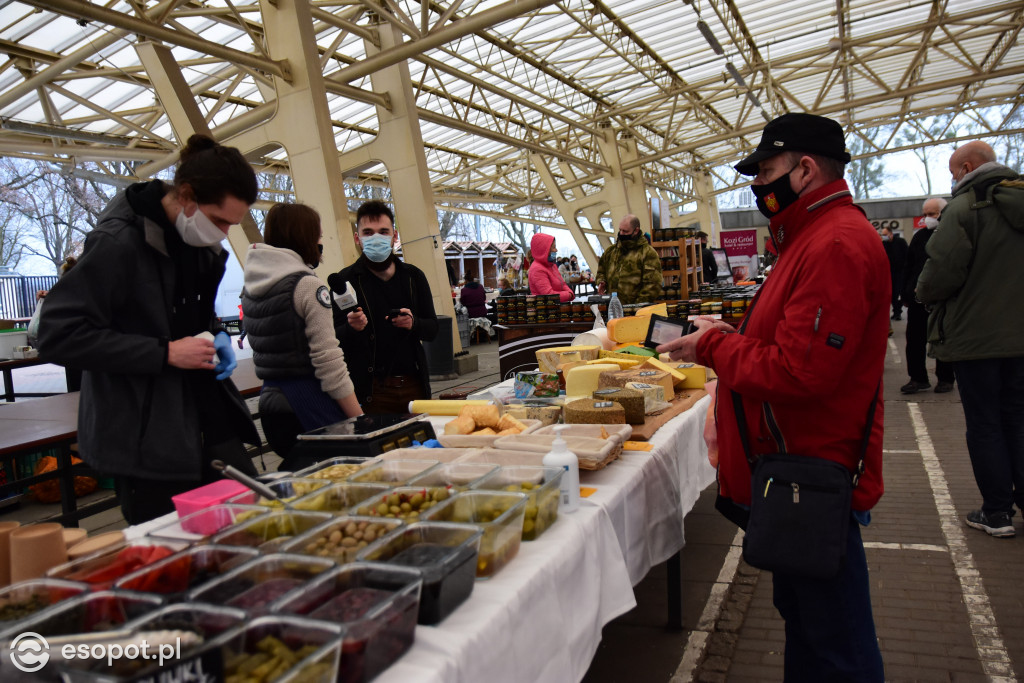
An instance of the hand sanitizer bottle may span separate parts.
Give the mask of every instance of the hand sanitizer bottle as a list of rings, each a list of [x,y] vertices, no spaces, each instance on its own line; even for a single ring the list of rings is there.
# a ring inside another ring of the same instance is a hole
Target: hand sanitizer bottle
[[[561,425],[555,427],[556,435],[552,445],[552,449],[544,457],[542,461],[544,466],[564,468],[564,472],[560,481],[560,512],[567,513],[575,512],[578,508],[580,503],[579,469],[577,456],[568,449],[566,441],[562,438],[561,433],[567,426]]]

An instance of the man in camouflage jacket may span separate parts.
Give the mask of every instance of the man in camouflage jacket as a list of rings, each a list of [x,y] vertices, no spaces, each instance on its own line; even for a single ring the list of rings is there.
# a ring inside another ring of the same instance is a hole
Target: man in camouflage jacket
[[[663,296],[661,263],[658,255],[641,233],[639,219],[634,215],[627,215],[621,221],[618,227],[618,241],[606,250],[600,259],[595,279],[600,293],[617,292],[618,297],[623,304],[630,304],[642,302],[654,302]]]

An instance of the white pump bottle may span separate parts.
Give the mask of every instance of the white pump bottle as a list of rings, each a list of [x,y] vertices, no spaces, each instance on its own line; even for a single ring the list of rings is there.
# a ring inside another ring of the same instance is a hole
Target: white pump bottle
[[[570,451],[561,433],[567,425],[555,426],[556,436],[552,444],[552,449],[544,457],[542,461],[544,466],[558,467],[564,470],[560,483],[560,501],[559,506],[560,512],[569,513],[576,511],[580,503],[579,469],[577,456]]]

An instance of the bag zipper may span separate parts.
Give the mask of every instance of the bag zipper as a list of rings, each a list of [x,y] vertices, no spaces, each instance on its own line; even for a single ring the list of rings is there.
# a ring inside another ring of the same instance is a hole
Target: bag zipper
[[[777,443],[780,453],[787,453],[786,442],[777,423],[770,405],[768,402],[764,402],[763,409],[767,425]]]
[[[812,484],[794,482],[781,479],[777,479],[774,477],[769,477],[764,488],[763,498],[767,497],[769,489],[772,484],[787,486],[791,489],[793,496],[793,504],[799,504],[799,496],[801,489],[821,493],[836,493],[840,491],[838,487],[823,486]]]

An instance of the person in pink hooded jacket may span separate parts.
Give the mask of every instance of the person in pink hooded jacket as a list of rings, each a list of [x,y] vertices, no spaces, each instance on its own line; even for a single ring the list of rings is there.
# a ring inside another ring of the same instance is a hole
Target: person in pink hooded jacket
[[[528,276],[531,295],[539,295],[558,294],[562,302],[571,301],[574,297],[572,291],[561,276],[555,263],[556,250],[554,237],[541,233],[537,233],[531,239],[531,253],[533,257],[533,262],[530,266]]]

